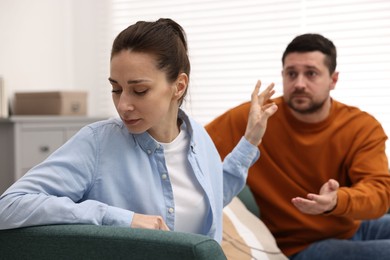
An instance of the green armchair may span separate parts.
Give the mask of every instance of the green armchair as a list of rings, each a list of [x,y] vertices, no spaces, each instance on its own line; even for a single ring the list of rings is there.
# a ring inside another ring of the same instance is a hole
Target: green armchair
[[[200,259],[225,260],[226,257],[220,245],[214,240],[206,236],[186,233],[143,229],[134,229],[122,227],[101,226],[91,225],[49,225],[6,230],[0,231],[0,259],[38,259],[43,260],[48,259],[52,260],[73,259],[130,259],[134,260],[147,259],[156,259],[183,260]],[[259,209],[249,188],[245,187],[238,196],[248,209],[257,216],[259,216]]]
[[[216,241],[206,236],[176,232],[170,232],[157,230],[137,229],[118,227],[87,225],[49,225],[0,231],[0,259],[38,259],[42,260],[47,259],[73,259],[130,259],[134,260],[143,259],[208,259],[219,260],[226,259],[221,247]]]

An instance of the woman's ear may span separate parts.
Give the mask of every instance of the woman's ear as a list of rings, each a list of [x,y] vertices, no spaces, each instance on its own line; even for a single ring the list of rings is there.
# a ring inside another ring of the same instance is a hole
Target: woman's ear
[[[188,77],[186,73],[181,73],[178,77],[176,81],[175,88],[175,90],[174,97],[178,100],[182,99],[183,96],[186,91],[188,84]]]

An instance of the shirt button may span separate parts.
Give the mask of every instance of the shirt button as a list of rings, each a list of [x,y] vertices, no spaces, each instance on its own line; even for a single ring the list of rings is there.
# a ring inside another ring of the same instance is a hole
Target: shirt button
[[[147,153],[150,155],[151,154],[151,150],[147,150]]]
[[[174,209],[173,208],[169,208],[168,210],[170,214],[171,212],[171,215],[174,211]]]
[[[162,174],[162,176],[161,176],[163,180],[167,179],[167,174]]]

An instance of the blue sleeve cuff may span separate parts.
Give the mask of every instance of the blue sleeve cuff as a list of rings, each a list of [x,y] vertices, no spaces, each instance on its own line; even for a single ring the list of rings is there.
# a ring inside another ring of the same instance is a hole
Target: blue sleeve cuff
[[[134,212],[116,207],[108,206],[107,205],[107,209],[102,221],[102,225],[115,226],[119,226],[130,227],[133,219]]]
[[[254,164],[258,159],[260,156],[260,152],[257,146],[255,146],[248,141],[245,137],[242,137],[239,142],[233,150],[237,157],[238,162],[243,166],[248,168]]]

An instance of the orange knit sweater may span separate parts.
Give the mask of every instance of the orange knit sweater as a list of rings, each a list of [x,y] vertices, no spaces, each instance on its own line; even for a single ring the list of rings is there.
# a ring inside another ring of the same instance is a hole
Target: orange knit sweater
[[[357,230],[361,220],[381,217],[390,207],[390,177],[388,169],[388,162],[385,152],[385,142],[387,138],[382,127],[375,118],[357,108],[349,106],[333,100],[330,115],[325,121],[313,124],[301,122],[294,118],[280,96],[274,100],[278,106],[278,111],[269,119],[266,132],[259,147],[261,155],[258,161],[250,168],[247,182],[253,192],[261,211],[261,217],[275,237],[279,247],[289,256],[302,250],[313,242],[329,238],[350,238]],[[248,102],[226,112],[207,125],[206,128],[223,158],[230,152],[244,134],[246,126],[250,103]],[[337,207],[330,213],[321,215],[307,215],[302,213],[293,206],[291,199],[298,196],[305,197],[309,193],[318,193],[322,185],[331,178],[336,179],[340,184]]]

